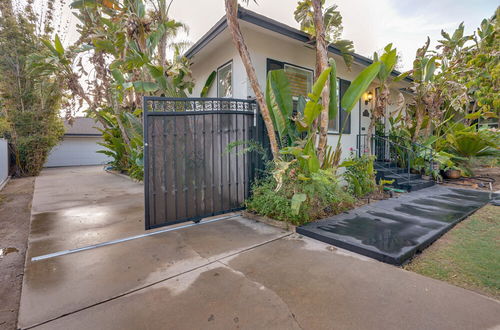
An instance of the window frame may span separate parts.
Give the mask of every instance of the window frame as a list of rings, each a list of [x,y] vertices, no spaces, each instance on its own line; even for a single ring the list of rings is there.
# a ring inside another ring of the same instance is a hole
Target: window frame
[[[233,70],[233,61],[232,59],[219,66],[216,70],[216,74],[217,90],[216,92],[217,98],[232,98],[234,97]],[[223,69],[224,69],[229,66],[230,67],[231,77],[231,96],[219,96],[219,72]]]

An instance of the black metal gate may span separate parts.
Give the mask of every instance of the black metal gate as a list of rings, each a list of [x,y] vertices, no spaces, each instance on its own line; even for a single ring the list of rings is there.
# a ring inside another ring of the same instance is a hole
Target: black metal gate
[[[192,220],[196,221],[206,217],[242,209],[244,200],[249,196],[251,184],[257,173],[264,165],[262,158],[254,152],[246,153],[242,150],[247,147],[236,142],[255,140],[267,147],[268,141],[256,102],[252,100],[202,98],[178,98],[144,97],[144,151],[145,217],[146,229]],[[237,145],[229,152],[228,145]]]

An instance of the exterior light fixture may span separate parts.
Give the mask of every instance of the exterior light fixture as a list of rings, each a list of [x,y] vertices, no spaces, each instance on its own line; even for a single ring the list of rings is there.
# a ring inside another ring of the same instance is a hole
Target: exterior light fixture
[[[365,105],[369,105],[367,104],[373,99],[373,95],[371,91],[367,93],[366,93],[364,98],[365,100]]]

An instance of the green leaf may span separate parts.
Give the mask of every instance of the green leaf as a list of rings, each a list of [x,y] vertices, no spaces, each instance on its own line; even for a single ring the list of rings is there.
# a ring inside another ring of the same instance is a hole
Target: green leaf
[[[98,4],[96,0],[76,0],[78,1],[73,1],[70,5],[71,8],[73,9],[92,8],[96,8]]]
[[[59,56],[59,54],[58,52],[49,40],[43,39],[41,39],[42,43],[56,56]]]
[[[317,117],[321,114],[322,106],[322,105],[318,103],[311,100],[306,103],[306,105],[304,109],[304,121],[309,127]]]
[[[385,47],[385,51],[380,58],[380,60],[383,64],[383,69],[381,68],[379,75],[380,80],[385,81],[387,78],[391,73],[392,72],[397,61],[397,51],[398,50],[394,49],[391,50],[392,44],[390,44]]]
[[[424,72],[424,81],[426,81],[427,82],[432,80],[434,76],[434,74],[436,67],[436,56],[432,56],[434,57],[429,58],[427,62],[425,63]]]
[[[60,56],[63,56],[64,54],[64,49],[62,44],[58,35],[56,33],[55,40],[55,49]]]
[[[337,87],[336,64],[335,60],[332,58],[329,59],[330,66],[332,69],[330,73],[330,85],[329,108],[329,119],[332,120],[336,118],[338,113],[338,102]]]
[[[274,70],[269,72],[272,92],[275,97],[276,103],[277,103],[285,118],[289,118],[293,111],[293,104],[292,95],[289,82],[287,77],[283,70]]]
[[[329,76],[332,69],[333,68],[329,67],[322,72],[314,84],[312,89],[312,93],[309,94],[310,98],[314,101],[318,101],[321,95],[321,93]]]
[[[294,215],[298,215],[300,211],[300,208],[303,202],[306,201],[307,197],[307,195],[303,193],[296,193],[292,196],[291,203],[291,208],[292,212]]]
[[[209,76],[206,81],[204,86],[200,94],[200,97],[207,97],[209,91],[215,80],[216,76],[216,71],[213,71]]]
[[[159,86],[155,83],[151,82],[138,81],[134,82],[133,83],[134,89],[138,92],[154,92],[158,90],[159,88]]]
[[[348,113],[350,113],[363,94],[365,92],[376,77],[379,72],[381,66],[381,62],[376,62],[367,67],[354,79],[342,98],[341,103],[342,108]]]
[[[100,51],[108,52],[114,54],[115,52],[115,48],[113,42],[110,40],[97,39],[93,39],[92,42],[97,50]]]
[[[411,74],[411,71],[407,71],[407,72],[402,73],[397,76],[392,80],[395,82],[396,82],[400,81],[404,79]]]
[[[121,86],[125,81],[125,79],[121,71],[120,70],[115,68],[116,69],[111,70],[112,75],[116,82],[118,82]]]
[[[266,102],[270,112],[273,123],[278,132],[280,139],[285,139],[288,129],[288,124],[287,109],[281,108],[288,106],[283,104],[285,98],[290,95],[289,83],[287,78],[282,70],[273,70],[268,73],[268,79],[266,87]]]
[[[297,113],[303,115],[304,113],[304,109],[307,102],[304,96],[300,95],[299,95],[297,103]]]
[[[154,79],[158,79],[162,77],[164,77],[164,71],[162,66],[157,66],[149,64],[147,65],[149,72]]]
[[[136,13],[138,17],[143,18],[145,15],[146,11],[145,6],[142,0],[137,0],[135,1],[136,7]]]
[[[311,135],[311,137],[306,144],[304,148],[304,153],[308,156],[309,156],[307,160],[309,172],[313,173],[317,172],[320,168],[320,165],[319,160],[316,154],[316,150],[314,144],[314,140]]]

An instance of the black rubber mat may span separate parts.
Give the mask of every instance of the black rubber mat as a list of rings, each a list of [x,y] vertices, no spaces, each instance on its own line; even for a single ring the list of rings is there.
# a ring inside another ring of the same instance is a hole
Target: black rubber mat
[[[297,233],[388,263],[396,265],[404,264],[408,260],[416,253],[424,249],[450,229],[457,223],[498,196],[493,193],[481,191],[452,188],[441,186],[435,186],[403,195],[399,197],[381,201],[358,208],[345,213],[301,226],[296,229]]]

